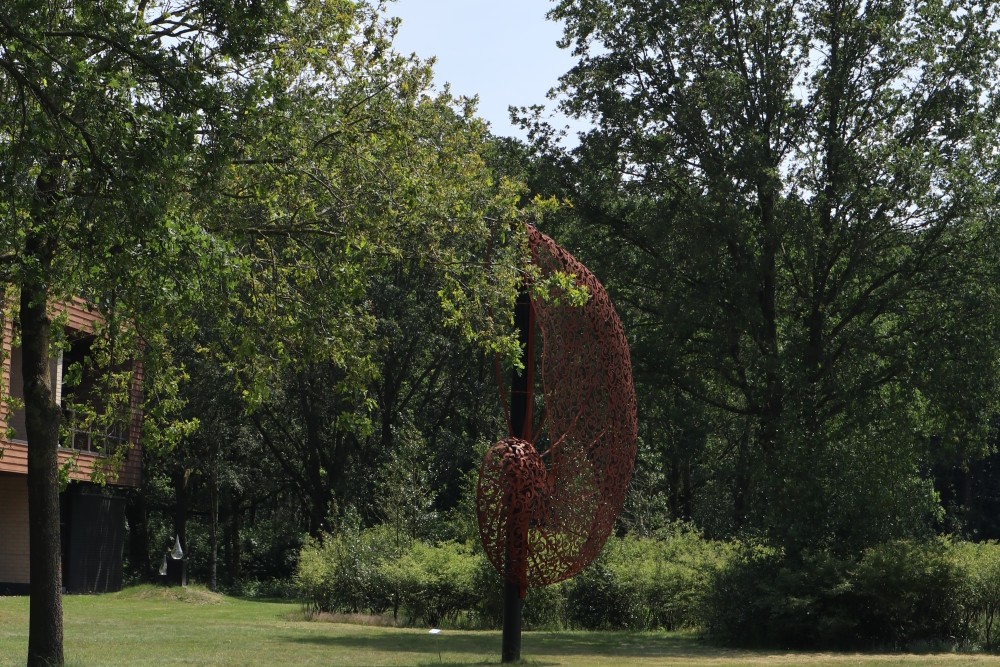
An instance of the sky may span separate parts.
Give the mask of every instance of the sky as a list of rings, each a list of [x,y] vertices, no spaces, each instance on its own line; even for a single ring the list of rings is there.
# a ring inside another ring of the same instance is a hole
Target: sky
[[[397,50],[405,54],[414,53],[423,58],[436,56],[435,83],[440,86],[449,81],[453,93],[468,96],[479,95],[479,115],[490,123],[492,132],[497,135],[524,137],[524,133],[510,123],[508,106],[553,105],[546,97],[547,91],[558,83],[559,76],[571,68],[574,62],[570,52],[557,47],[556,42],[562,35],[562,26],[544,18],[552,3],[545,0],[398,0],[389,4],[388,13],[402,19],[396,42]]]

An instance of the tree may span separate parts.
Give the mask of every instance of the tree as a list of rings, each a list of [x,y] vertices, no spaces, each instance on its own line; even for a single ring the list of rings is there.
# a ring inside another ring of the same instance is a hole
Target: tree
[[[167,324],[173,333],[194,328],[198,303],[218,305],[228,370],[239,374],[250,403],[262,402],[275,369],[292,356],[311,363],[327,360],[350,375],[366,353],[351,344],[371,322],[360,299],[366,279],[382,260],[404,251],[395,239],[418,240],[425,260],[446,268],[442,296],[449,321],[485,344],[504,347],[503,322],[493,322],[481,304],[507,298],[505,287],[516,279],[516,263],[499,261],[491,274],[471,270],[474,258],[497,232],[488,222],[492,215],[502,231],[512,207],[511,186],[491,183],[474,149],[484,131],[450,96],[428,95],[428,68],[390,51],[394,23],[381,20],[381,5],[346,2],[263,0],[235,5],[209,0],[186,3],[113,0],[94,4],[68,1],[51,3],[11,2],[0,11],[0,145],[3,192],[0,222],[0,276],[19,290],[29,456],[32,580],[28,665],[63,663],[56,457],[60,419],[47,378],[52,301],[86,294],[141,337],[149,354],[149,372],[169,368]],[[497,256],[512,245],[497,241]]]
[[[717,488],[709,507],[728,506],[729,529],[759,530],[794,553],[809,544],[854,553],[874,541],[920,530],[930,519],[936,501],[926,474],[934,458],[968,459],[984,451],[987,421],[996,406],[995,333],[993,277],[997,268],[993,209],[997,201],[997,63],[996,6],[962,2],[923,3],[832,0],[805,2],[626,2],[562,0],[550,15],[566,22],[564,46],[572,46],[580,61],[561,81],[561,109],[595,123],[571,151],[557,149],[550,129],[535,123],[536,147],[568,171],[561,184],[579,218],[579,240],[602,265],[632,333],[638,380],[663,387],[664,397],[643,407],[645,416],[669,415],[658,438],[672,437],[672,466],[696,466],[682,488]],[[963,410],[948,397],[960,387]],[[669,414],[668,404],[698,406]]]
[[[54,665],[63,663],[58,490],[56,456],[61,416],[47,377],[52,329],[49,304],[76,295],[88,295],[104,306],[116,296],[124,315],[151,320],[191,285],[178,277],[192,269],[179,270],[202,232],[177,215],[176,200],[194,170],[207,177],[224,150],[228,110],[253,90],[240,79],[243,49],[256,50],[285,18],[281,3],[253,3],[234,10],[209,1],[174,7],[169,3],[126,2],[79,3],[69,1],[52,3],[10,2],[0,12],[0,102],[3,118],[0,146],[3,155],[2,240],[3,278],[19,288],[19,319],[24,365],[24,398],[28,444],[31,587],[28,665]]]

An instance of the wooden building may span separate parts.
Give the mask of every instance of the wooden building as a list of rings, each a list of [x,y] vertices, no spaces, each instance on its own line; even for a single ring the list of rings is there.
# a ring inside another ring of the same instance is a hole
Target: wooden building
[[[105,592],[121,589],[123,551],[125,536],[124,499],[119,492],[122,487],[138,487],[141,476],[141,453],[138,447],[141,424],[142,367],[136,364],[131,370],[130,410],[121,427],[100,429],[66,428],[59,451],[59,462],[68,469],[70,482],[61,497],[63,584],[68,592]],[[0,594],[26,594],[30,583],[27,492],[27,444],[24,433],[24,408],[13,410],[0,398],[0,568]],[[88,355],[100,315],[81,300],[55,307],[56,313],[65,313],[65,332],[69,347],[52,359],[50,371],[57,402],[68,412],[72,404],[90,404],[94,409],[99,407],[100,393],[88,384],[87,372],[72,385],[64,381],[64,371]],[[19,400],[22,391],[20,346],[13,344],[13,331],[8,321],[3,333],[2,393],[0,397],[12,396]],[[126,450],[121,465],[112,465],[110,455]],[[95,472],[107,482],[103,485],[94,484]]]

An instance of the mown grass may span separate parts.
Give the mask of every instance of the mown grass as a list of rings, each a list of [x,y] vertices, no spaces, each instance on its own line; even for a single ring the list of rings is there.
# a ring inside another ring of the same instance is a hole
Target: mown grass
[[[200,588],[172,589],[144,586],[105,596],[69,596],[64,599],[66,658],[75,667],[179,665],[231,666],[254,665],[394,666],[499,664],[499,632],[447,631],[435,638],[424,629],[402,629],[303,620],[299,606],[293,603],[248,601],[216,595]],[[943,653],[920,655],[890,654],[840,654],[727,650],[707,645],[691,634],[678,633],[527,632],[523,638],[523,654],[528,665],[624,666],[720,666],[753,665],[867,667],[894,665],[1000,665],[1000,656]],[[26,645],[28,605],[27,598],[0,598],[0,666],[23,665]]]

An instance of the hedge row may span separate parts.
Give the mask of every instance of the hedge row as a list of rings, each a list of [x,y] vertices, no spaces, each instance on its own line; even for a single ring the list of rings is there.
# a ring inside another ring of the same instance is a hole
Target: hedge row
[[[524,627],[645,630],[699,627],[717,641],[737,645],[844,648],[911,648],[919,644],[995,648],[1000,614],[1000,544],[973,544],[942,539],[923,542],[889,542],[851,559],[822,552],[787,555],[764,546],[706,541],[692,531],[677,529],[654,538],[612,538],[598,561],[571,581],[529,592],[524,609]],[[385,527],[344,532],[304,544],[296,578],[301,593],[317,610],[353,613],[394,614],[401,622],[468,627],[498,627],[501,620],[500,580],[477,546],[449,542],[433,545],[401,540]]]
[[[316,610],[349,613],[392,614],[404,622],[437,625],[442,623],[470,627],[499,627],[502,611],[500,579],[477,545],[448,542],[432,545],[399,539],[389,528],[381,526],[365,530],[349,530],[304,543],[295,580],[302,594]],[[529,592],[525,602],[523,621],[525,628],[642,629],[690,627],[699,624],[703,598],[715,572],[723,566],[728,546],[702,539],[694,533],[678,529],[658,539],[613,538],[595,564],[570,581]]]

